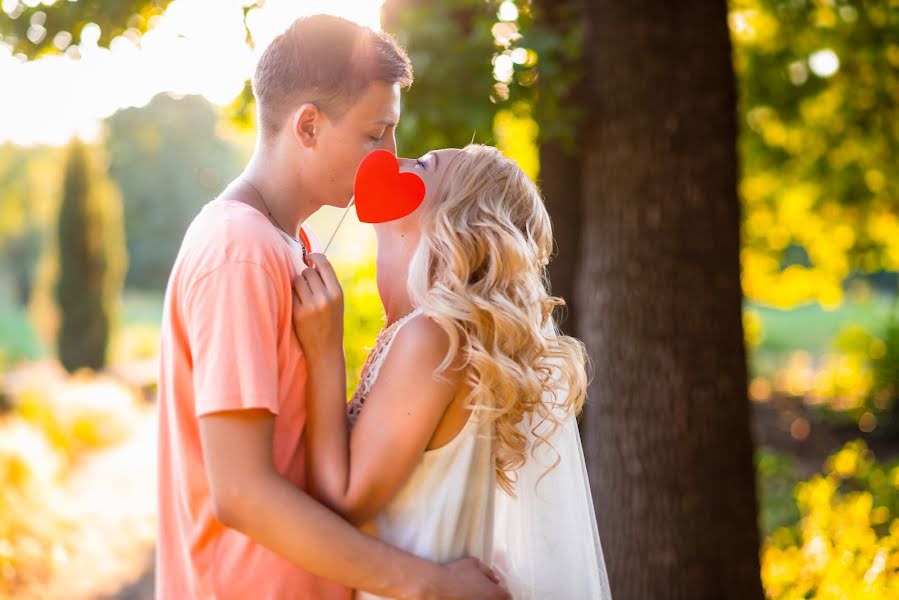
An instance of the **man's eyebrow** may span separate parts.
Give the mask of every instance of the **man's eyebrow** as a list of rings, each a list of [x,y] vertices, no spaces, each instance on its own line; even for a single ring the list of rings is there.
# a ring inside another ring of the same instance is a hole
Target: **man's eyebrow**
[[[395,127],[398,123],[398,121],[396,121],[389,119],[381,119],[374,122],[376,124],[384,125],[390,127],[390,126],[394,126]]]

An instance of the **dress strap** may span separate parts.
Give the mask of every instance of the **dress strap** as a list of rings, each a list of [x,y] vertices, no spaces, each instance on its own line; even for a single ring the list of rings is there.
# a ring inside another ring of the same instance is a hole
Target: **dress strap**
[[[372,381],[376,378],[379,371],[399,330],[407,323],[422,313],[421,309],[415,309],[392,324],[383,330],[381,335],[384,336],[379,341],[380,351],[376,356],[372,366]]]
[[[385,327],[382,333],[388,333],[393,336],[406,322],[419,315],[423,312],[419,307],[404,316],[398,319],[388,327]]]
[[[415,309],[409,313],[382,330],[378,337],[369,357],[367,368],[364,369],[357,394],[363,398],[367,395],[377,378],[379,372],[397,334],[402,327],[404,325],[423,312],[421,309]]]

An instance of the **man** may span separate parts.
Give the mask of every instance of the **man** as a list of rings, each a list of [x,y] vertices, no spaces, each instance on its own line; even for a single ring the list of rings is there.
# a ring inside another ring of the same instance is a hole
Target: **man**
[[[350,587],[396,598],[505,598],[489,570],[471,559],[443,566],[403,553],[356,530],[305,493],[303,444],[306,362],[291,326],[292,282],[302,264],[295,254],[316,251],[314,236],[299,226],[322,205],[346,206],[351,198],[355,171],[362,158],[374,149],[396,150],[394,132],[400,117],[400,91],[412,82],[409,59],[391,38],[337,17],[319,16],[299,19],[263,53],[252,82],[259,116],[258,148],[243,174],[197,216],[186,234],[168,284],[163,321],[160,382],[159,538],[157,564],[157,596],[166,600],[200,598],[261,600],[350,598]]]

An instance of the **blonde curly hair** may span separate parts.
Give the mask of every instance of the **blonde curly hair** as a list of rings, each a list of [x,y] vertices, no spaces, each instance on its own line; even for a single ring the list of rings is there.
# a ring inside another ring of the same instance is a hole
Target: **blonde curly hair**
[[[410,266],[408,285],[411,301],[447,332],[451,346],[437,373],[443,373],[451,366],[461,368],[470,390],[469,406],[493,420],[497,483],[508,493],[512,494],[517,472],[537,445],[547,442],[566,417],[579,414],[585,400],[587,355],[582,341],[559,334],[551,317],[552,310],[565,302],[549,293],[546,267],[552,254],[552,226],[540,192],[519,166],[492,147],[472,143],[454,157],[441,181],[422,209],[422,236]],[[527,422],[538,442],[531,445],[520,424],[529,415]]]

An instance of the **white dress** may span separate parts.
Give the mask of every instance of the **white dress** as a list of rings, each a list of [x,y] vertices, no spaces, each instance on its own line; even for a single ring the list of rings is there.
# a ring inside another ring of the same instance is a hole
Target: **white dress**
[[[492,449],[492,426],[474,410],[462,430],[446,446],[426,451],[405,485],[373,520],[378,538],[410,553],[442,563],[465,557],[476,557],[502,574],[515,600],[612,600],[576,421],[573,416],[556,413],[563,425],[551,436],[544,423],[534,427],[529,414],[518,426],[532,446],[541,435],[551,444],[538,445],[518,471],[514,497],[510,497],[496,485],[494,455]],[[422,312],[418,309],[381,331],[363,369],[359,386],[348,407],[348,421],[353,425],[400,328]],[[355,598],[371,600],[381,597],[359,591]],[[553,407],[553,395],[545,392],[544,402]]]
[[[380,512],[373,521],[377,536],[388,543],[416,555],[442,563],[473,556],[487,563],[491,561],[493,525],[492,521],[495,484],[494,463],[489,423],[485,426],[474,410],[463,428],[447,445],[426,451],[407,482],[390,502]],[[348,407],[350,425],[354,423],[400,328],[422,312],[416,310],[381,331],[363,369],[359,386]],[[380,597],[359,591],[355,598],[368,600]]]

